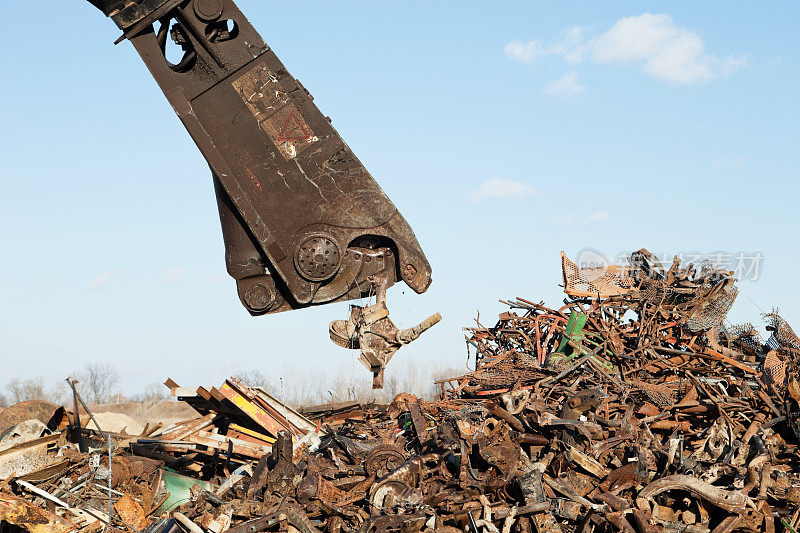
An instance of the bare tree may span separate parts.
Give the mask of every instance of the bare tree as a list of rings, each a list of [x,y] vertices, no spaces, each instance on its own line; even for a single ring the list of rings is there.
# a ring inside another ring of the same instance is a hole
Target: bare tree
[[[329,384],[328,393],[328,398],[318,398],[317,401],[329,402],[352,401],[368,402],[374,399],[381,394],[371,388],[371,380],[368,373],[360,372],[354,376],[352,372],[348,372],[345,370],[341,370]]]
[[[302,407],[321,403],[345,401],[374,402],[389,403],[400,393],[411,393],[422,399],[436,399],[441,391],[441,386],[434,383],[436,379],[463,374],[464,369],[442,368],[421,363],[416,357],[407,357],[393,362],[387,369],[384,390],[373,390],[371,375],[357,364],[351,369],[341,365],[336,373],[329,372],[325,367],[313,366],[300,369],[288,367],[279,371],[272,369],[266,374],[256,370],[245,370],[237,372],[235,376],[251,386],[262,386],[282,402],[294,407]]]
[[[10,401],[17,403],[32,400],[48,400],[47,396],[45,392],[44,379],[40,376],[23,380],[14,377],[7,385],[6,388]]]
[[[253,387],[260,387],[264,386],[266,381],[264,376],[262,372],[256,369],[249,369],[245,370],[240,370],[233,376],[242,381],[247,385]]]
[[[0,409],[5,408],[8,406],[8,401],[6,397],[6,396],[1,393],[0,394]]]
[[[434,383],[438,380],[448,379],[463,375],[465,371],[456,367],[451,366],[449,367],[441,367],[437,366],[432,373],[426,396],[429,400],[441,400],[442,388],[441,384]]]
[[[137,402],[155,402],[167,399],[169,395],[165,389],[165,385],[158,383],[151,383],[146,386],[143,392],[133,396],[132,399]]]
[[[72,393],[71,389],[65,380],[58,379],[48,387],[47,397],[48,401],[57,405],[65,405],[71,402],[72,398]]]
[[[120,380],[119,374],[115,367],[106,362],[99,362],[86,365],[84,371],[80,373],[78,378],[80,388],[86,393],[88,401],[98,404],[107,403]]]

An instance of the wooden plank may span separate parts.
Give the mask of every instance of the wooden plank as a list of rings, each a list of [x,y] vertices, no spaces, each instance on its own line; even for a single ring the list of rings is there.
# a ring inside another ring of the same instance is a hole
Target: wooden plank
[[[185,440],[186,437],[198,430],[203,429],[211,425],[215,416],[212,412],[192,422],[190,422],[176,429],[162,434],[157,437],[157,439],[168,441],[178,441]]]
[[[198,445],[202,445],[222,451],[227,452],[232,443],[232,450],[234,454],[241,455],[255,459],[258,459],[264,455],[271,453],[271,447],[266,445],[260,445],[253,443],[246,442],[242,440],[221,435],[205,431],[200,431],[188,437],[188,440]]]
[[[21,454],[29,453],[35,450],[40,451],[40,453],[44,453],[49,445],[54,444],[59,440],[61,434],[53,434],[16,445],[0,452],[0,459],[4,460],[8,460],[9,457],[15,457]]]
[[[270,436],[277,437],[279,431],[286,430],[290,430],[287,424],[283,424],[267,413],[262,407],[251,400],[232,387],[227,383],[220,389],[216,392],[224,398],[226,398],[245,415],[259,426],[265,430]]]
[[[242,434],[258,442],[263,442],[271,445],[277,440],[274,438],[259,432],[251,430],[237,424],[230,424],[228,434],[235,438],[241,438],[236,435],[230,435],[233,433]],[[245,441],[249,439],[241,439]]]

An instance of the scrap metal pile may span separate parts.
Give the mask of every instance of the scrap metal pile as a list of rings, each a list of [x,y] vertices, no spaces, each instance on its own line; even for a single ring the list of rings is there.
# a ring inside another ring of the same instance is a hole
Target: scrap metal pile
[[[493,327],[469,328],[468,344],[476,350],[476,370],[463,377],[441,381],[445,398],[484,399],[486,413],[476,430],[491,440],[492,428],[510,426],[522,448],[523,469],[517,462],[517,482],[524,499],[507,503],[546,504],[546,509],[530,516],[538,531],[581,530],[592,524],[600,530],[649,531],[795,531],[800,513],[800,466],[798,421],[800,341],[777,310],[764,316],[772,336],[764,343],[752,324],[729,326],[724,320],[737,294],[732,273],[705,265],[682,267],[677,259],[665,269],[644,249],[630,256],[630,265],[580,269],[562,254],[565,293],[570,297],[560,309],[518,298]]]
[[[560,309],[518,298],[493,327],[468,328],[468,345],[477,350],[475,371],[442,381],[442,398],[431,403],[403,393],[387,406],[342,402],[294,411],[264,390],[230,379],[218,388],[183,388],[167,380],[173,394],[196,409],[198,417],[166,428],[155,426],[136,436],[76,430],[80,418],[62,408],[48,422],[13,428],[0,442],[0,522],[18,525],[33,533],[112,530],[155,533],[362,532],[516,533],[597,531],[656,532],[796,531],[800,517],[800,456],[798,452],[798,339],[777,311],[766,316],[771,337],[764,343],[752,325],[731,327],[723,321],[737,294],[732,274],[706,266],[662,267],[644,250],[631,255],[631,266],[582,269],[563,257],[565,291],[570,297]]]

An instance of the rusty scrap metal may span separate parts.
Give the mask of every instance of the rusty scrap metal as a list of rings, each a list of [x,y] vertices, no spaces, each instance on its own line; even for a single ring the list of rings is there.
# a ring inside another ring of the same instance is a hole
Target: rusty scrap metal
[[[387,406],[349,402],[303,409],[314,422],[260,390],[231,379],[218,388],[183,388],[168,380],[172,393],[198,411],[198,417],[136,437],[113,434],[115,452],[110,466],[98,431],[81,430],[93,452],[81,453],[69,439],[70,428],[39,453],[62,457],[68,464],[52,475],[8,479],[0,488],[43,510],[48,504],[86,533],[110,523],[113,528],[169,533],[175,526],[191,532],[415,533],[652,532],[796,531],[800,523],[800,470],[797,374],[798,353],[786,318],[765,317],[778,340],[757,343],[751,327],[734,328],[708,314],[708,302],[736,291],[729,273],[673,265],[665,270],[640,251],[623,270],[633,280],[628,292],[601,296],[574,296],[557,309],[519,297],[492,327],[467,328],[467,341],[476,358],[473,371],[441,381],[443,395],[434,402],[401,393]],[[165,478],[179,474],[192,485],[178,501],[167,505]],[[114,517],[98,514],[113,499]],[[114,481],[113,493],[102,484],[110,476]],[[653,282],[658,281],[658,299],[651,298]],[[783,372],[767,371],[780,363]]]
[[[384,371],[386,366],[396,352],[403,346],[418,339],[420,335],[441,321],[441,314],[435,313],[416,326],[406,329],[398,329],[389,317],[389,311],[386,304],[386,292],[388,285],[388,278],[378,277],[370,280],[375,292],[376,302],[366,307],[351,305],[349,320],[340,320],[332,321],[329,326],[329,334],[332,341],[343,348],[360,349],[361,354],[359,359],[365,367],[373,373],[373,389],[383,389]]]
[[[26,529],[30,533],[67,533],[75,530],[76,526],[66,519],[62,518],[47,510],[36,506],[23,499],[11,494],[0,492],[0,521]]]
[[[648,251],[642,250],[631,255],[629,265],[581,269],[562,255],[563,280],[568,298],[559,309],[521,298],[505,302],[512,310],[501,314],[496,326],[467,328],[467,344],[475,352],[475,370],[461,377],[441,381],[443,396],[449,401],[495,402],[490,412],[513,428],[523,427],[526,433],[549,435],[548,444],[530,448],[532,462],[545,472],[543,483],[584,510],[582,522],[561,510],[556,514],[576,526],[629,531],[682,530],[792,530],[798,526],[800,473],[798,420],[800,395],[796,374],[800,357],[792,327],[776,311],[763,316],[773,337],[763,343],[752,325],[731,326],[723,321],[738,292],[731,272],[715,269],[708,264],[684,266],[676,259],[668,269],[660,265]],[[541,512],[534,526],[552,531],[563,527]],[[511,420],[499,409],[511,405],[517,412]],[[526,400],[522,410],[512,400],[520,396]]]

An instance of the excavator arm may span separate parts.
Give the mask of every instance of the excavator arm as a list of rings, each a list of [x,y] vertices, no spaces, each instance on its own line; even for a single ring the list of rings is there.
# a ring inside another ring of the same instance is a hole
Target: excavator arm
[[[431,284],[431,268],[410,226],[315,104],[309,92],[293,77],[231,0],[89,0],[124,31],[118,42],[130,40],[210,166],[223,233],[227,271],[235,279],[240,300],[251,314],[260,315],[362,297],[373,287],[367,278],[386,277],[390,285],[401,279],[419,294]],[[165,52],[168,38],[183,50],[183,57],[172,63]]]

